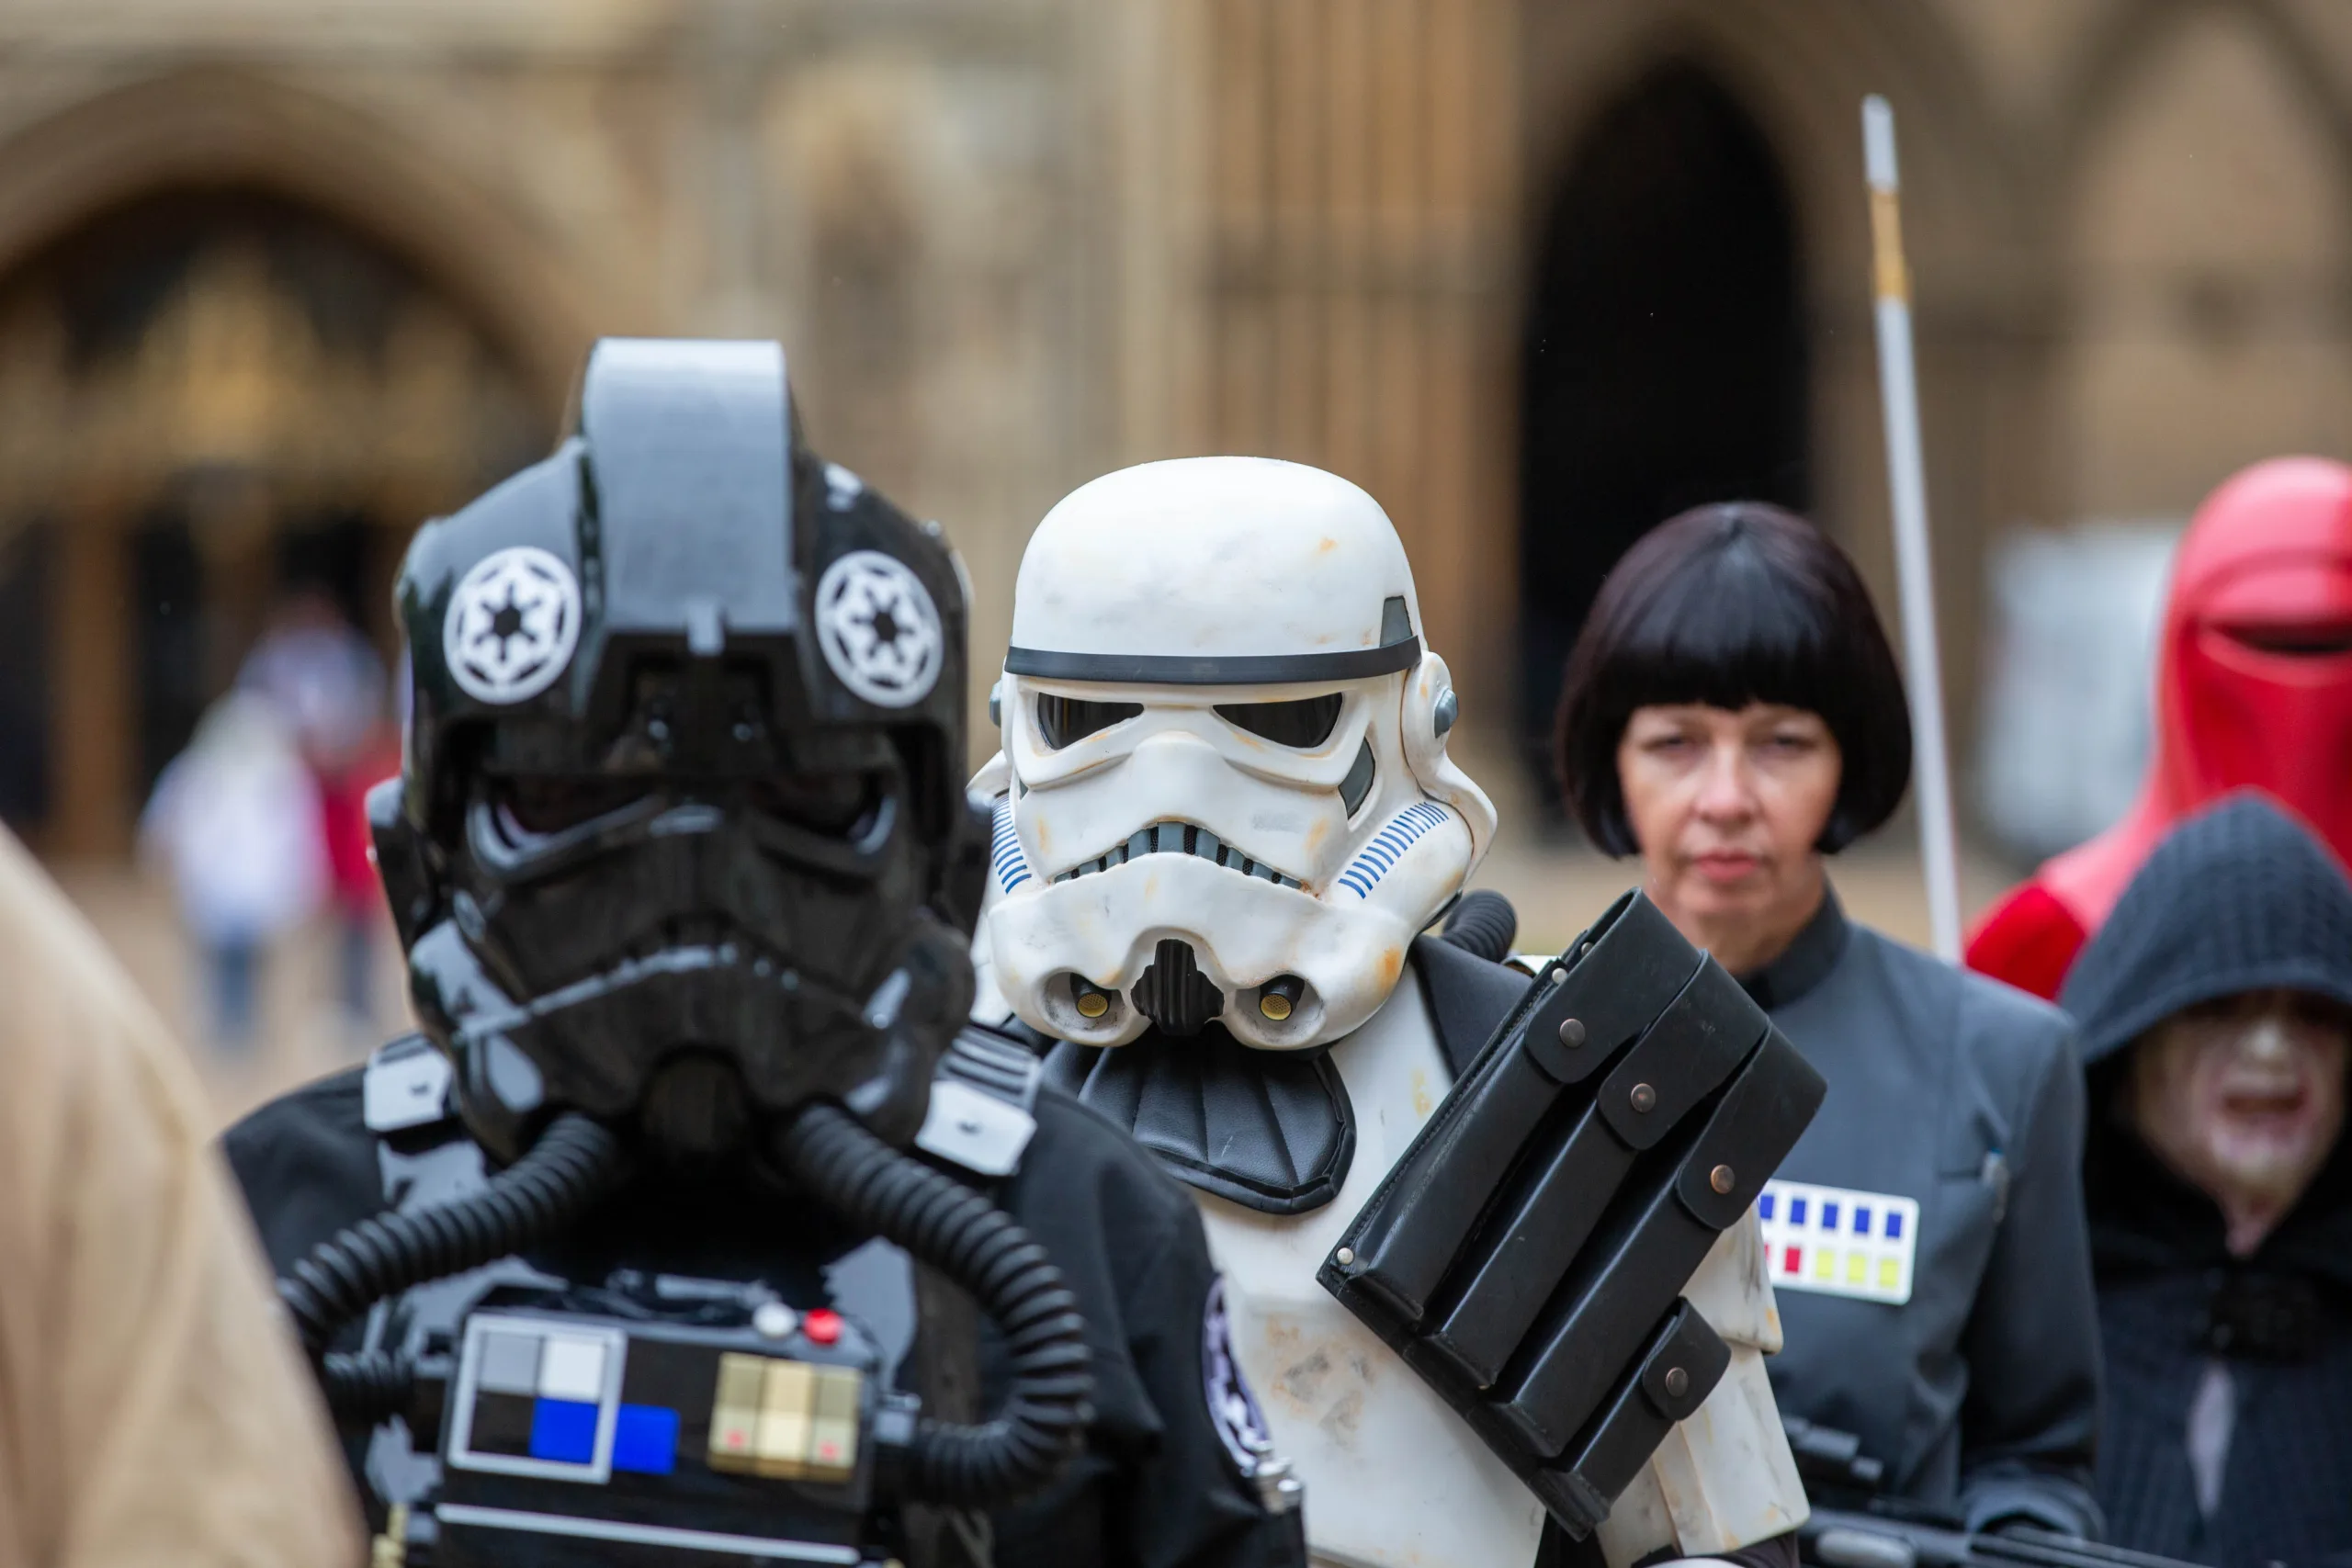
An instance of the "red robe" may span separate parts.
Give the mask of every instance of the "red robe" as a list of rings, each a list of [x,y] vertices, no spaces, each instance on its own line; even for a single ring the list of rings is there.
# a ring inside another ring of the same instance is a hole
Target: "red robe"
[[[2046,998],[2055,997],[2076,953],[2100,924],[2150,852],[2177,820],[2235,788],[2261,788],[2297,814],[2346,861],[2352,863],[2352,468],[2330,460],[2293,457],[2260,462],[2226,480],[2199,507],[2179,546],[2158,655],[2154,757],[2138,798],[2121,821],[2098,837],[2049,861],[1992,908],[1970,936],[1968,965]]]

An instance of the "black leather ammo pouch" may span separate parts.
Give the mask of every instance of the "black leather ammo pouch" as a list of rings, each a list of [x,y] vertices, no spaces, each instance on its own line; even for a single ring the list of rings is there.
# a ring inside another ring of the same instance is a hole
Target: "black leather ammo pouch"
[[[1460,1413],[1575,1537],[1597,1526],[1677,1422],[1696,1411],[1728,1367],[1729,1350],[1679,1293],[1722,1232],[1738,1220],[1817,1111],[1826,1086],[1739,986],[1637,892],[1628,894],[1536,978],[1323,1263],[1317,1279]]]

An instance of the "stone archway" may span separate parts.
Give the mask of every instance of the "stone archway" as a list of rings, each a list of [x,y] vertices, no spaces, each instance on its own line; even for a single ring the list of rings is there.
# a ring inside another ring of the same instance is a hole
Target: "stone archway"
[[[360,113],[254,72],[200,67],[85,98],[0,141],[0,811],[53,853],[119,853],[145,783],[230,671],[277,593],[297,580],[323,585],[388,646],[382,593],[409,528],[545,448],[599,310],[594,292],[518,209]]]
[[[592,336],[620,311],[559,246],[527,220],[520,204],[479,185],[382,124],[338,103],[253,71],[208,67],[182,70],[91,96],[0,141],[0,275],[76,225],[156,190],[232,188],[264,190],[303,205],[396,253],[488,331],[525,377],[534,399],[559,410]]]
[[[390,651],[386,589],[409,530],[546,450],[584,333],[559,279],[514,223],[338,109],[240,77],[200,73],[128,89],[74,109],[0,146],[0,811],[52,852],[119,853],[143,791],[290,589],[318,589]]]

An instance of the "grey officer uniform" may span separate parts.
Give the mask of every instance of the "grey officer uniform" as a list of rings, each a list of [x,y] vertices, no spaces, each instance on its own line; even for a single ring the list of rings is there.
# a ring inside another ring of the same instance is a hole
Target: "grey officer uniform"
[[[2015,1516],[2057,1529],[2095,1536],[2100,1521],[2089,1487],[2097,1424],[2100,1357],[2081,1185],[2084,1098],[2071,1027],[2060,1012],[2006,986],[1951,966],[1847,920],[1833,893],[1784,955],[1742,982],[1829,1085],[1823,1109],[1778,1172],[1781,1179],[1917,1201],[1905,1301],[1826,1292],[1803,1255],[1781,1247],[1772,1270],[1786,1343],[1770,1369],[1782,1414],[1859,1435],[1865,1453],[1883,1463],[1890,1491],[1960,1513],[1975,1528]]]

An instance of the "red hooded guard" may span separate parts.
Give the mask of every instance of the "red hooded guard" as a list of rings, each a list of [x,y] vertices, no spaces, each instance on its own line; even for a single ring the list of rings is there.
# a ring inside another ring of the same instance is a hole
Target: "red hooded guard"
[[[2177,821],[2235,788],[2262,788],[2301,816],[2346,861],[2352,861],[2352,468],[2324,458],[2288,457],[2261,462],[2233,476],[2208,496],[2179,546],[2159,650],[2154,754],[2141,793],[2123,820],[2089,841],[2052,859],[1992,908],[1970,937],[1968,965],[2046,998],[2054,998],[2077,952],[2106,917],[2146,856]]]

